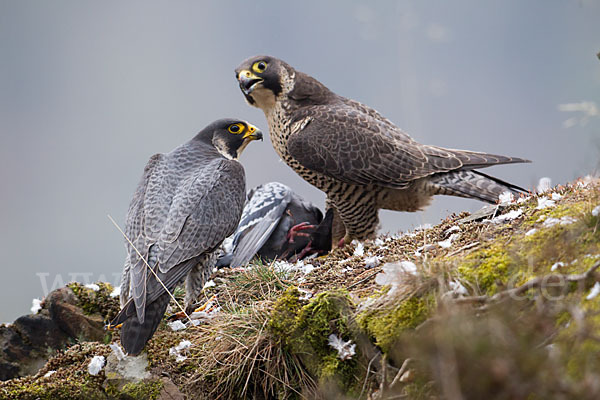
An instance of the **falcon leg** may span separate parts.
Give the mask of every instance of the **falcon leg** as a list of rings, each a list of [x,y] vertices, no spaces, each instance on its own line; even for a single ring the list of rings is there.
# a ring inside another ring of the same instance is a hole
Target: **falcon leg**
[[[343,240],[344,245],[350,243],[353,239],[364,240],[369,239],[374,237],[379,224],[378,209],[374,196],[370,193],[364,193],[354,201],[348,201],[336,202],[336,207],[339,213],[340,218],[346,230]]]
[[[216,295],[213,295],[211,298],[198,308],[194,309],[192,313],[196,312],[209,311],[213,308],[214,308],[217,297]]]
[[[184,301],[186,313],[191,314],[194,310],[194,305],[205,284],[209,279],[216,264],[216,252],[205,255],[192,269],[188,274],[185,283],[185,299]]]
[[[333,218],[331,231],[332,241],[332,248],[343,247],[343,239],[346,233],[346,229],[338,211],[334,204],[332,200],[328,197],[326,201],[326,210],[333,209]]]

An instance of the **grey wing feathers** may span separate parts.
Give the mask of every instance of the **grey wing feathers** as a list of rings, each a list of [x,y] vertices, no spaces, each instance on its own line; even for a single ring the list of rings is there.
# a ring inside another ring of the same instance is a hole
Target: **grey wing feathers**
[[[120,299],[120,305],[122,309],[124,306],[130,298],[130,267],[129,260],[130,259],[126,258],[121,278],[120,293],[119,297]]]
[[[414,180],[435,174],[461,169],[470,169],[505,163],[527,161],[520,159],[465,151],[444,149],[439,147],[422,145],[416,142],[409,136],[375,111],[366,106],[345,99],[325,106],[311,106],[300,111],[294,116],[295,121],[308,121],[301,128],[291,134],[288,141],[288,150],[295,159],[307,168],[351,184],[365,185],[373,183],[389,188],[405,188]]]
[[[167,288],[171,289],[184,279],[188,272],[192,269],[196,262],[196,259],[192,259],[177,266],[166,274],[158,272],[157,273],[163,283]],[[151,304],[165,293],[164,289],[161,284],[157,281],[153,274],[147,278],[147,298],[144,299],[145,304]],[[121,311],[119,313],[111,323],[111,325],[117,325],[132,317],[137,314],[137,308],[133,297],[131,297],[122,307]]]
[[[160,272],[167,274],[172,267],[182,262],[193,258],[218,246],[223,238],[231,234],[237,225],[237,219],[243,205],[245,190],[245,180],[243,168],[238,162],[218,158],[206,163],[205,168],[197,168],[191,173],[183,168],[172,168],[168,165],[177,157],[187,165],[193,164],[202,156],[186,153],[176,153],[165,156],[154,156],[147,167],[141,183],[142,189],[138,188],[128,215],[132,228],[128,229],[128,234],[142,255],[143,259],[129,246],[131,296],[133,297],[140,323],[144,322],[144,308],[147,303],[147,291],[149,272],[143,258],[152,266],[157,262]],[[156,245],[155,260],[150,260],[150,249]],[[160,293],[165,289],[158,288]]]
[[[209,250],[213,250],[228,236],[235,230],[243,203],[245,194],[245,180],[243,168],[238,162],[222,159],[211,162],[209,174],[204,170],[180,188],[175,196],[167,218],[166,224],[159,237],[157,244],[161,250],[159,258],[159,266],[162,272],[168,271],[172,266]]]
[[[165,175],[165,162],[163,154],[155,154],[150,159],[146,166],[142,177],[137,187],[129,207],[125,230],[125,241],[128,254],[124,274],[127,274],[127,279],[123,278],[122,285],[125,295],[121,296],[121,303],[125,302],[130,297],[134,299],[138,310],[138,315],[143,323],[146,292],[146,274],[145,265],[138,255],[138,251],[146,261],[149,257],[149,250],[153,240],[146,235],[145,226],[147,222],[146,213],[146,203],[151,202],[156,195],[157,187],[157,180]],[[123,287],[126,283],[127,287]]]
[[[250,261],[268,239],[275,228],[278,224],[290,201],[292,193],[290,188],[282,184],[276,182],[272,182],[260,186],[253,191],[252,196],[245,206],[239,226],[234,238],[233,245],[233,257],[230,266],[233,268],[243,265]]]

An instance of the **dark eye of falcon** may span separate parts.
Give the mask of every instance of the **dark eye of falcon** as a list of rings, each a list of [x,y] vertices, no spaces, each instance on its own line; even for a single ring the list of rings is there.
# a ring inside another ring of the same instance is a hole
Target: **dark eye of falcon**
[[[242,129],[242,124],[238,123],[234,124],[233,124],[228,127],[228,130],[230,133],[237,134],[241,133]]]
[[[258,61],[253,64],[252,68],[255,72],[260,73],[264,72],[265,71],[267,67],[267,63],[264,61]]]

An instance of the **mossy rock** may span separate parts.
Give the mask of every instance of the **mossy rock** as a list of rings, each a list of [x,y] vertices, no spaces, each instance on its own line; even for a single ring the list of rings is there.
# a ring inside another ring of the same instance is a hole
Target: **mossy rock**
[[[93,356],[100,355],[107,358],[111,352],[110,346],[89,342],[75,345],[51,358],[43,369],[35,376],[29,376],[0,383],[0,400],[8,399],[33,400],[108,400],[116,399],[123,400],[142,400],[158,398],[163,387],[163,382],[159,378],[142,380],[138,382],[130,382],[118,387],[116,385],[106,384],[105,367],[96,375],[89,374],[87,367]]]
[[[97,290],[93,290],[78,282],[72,282],[67,285],[73,292],[77,298],[77,306],[81,308],[86,315],[101,315],[105,321],[109,321],[113,319],[120,310],[119,297],[111,297],[111,292],[113,291],[113,287],[109,283],[103,282],[97,282],[96,285],[100,288]]]
[[[150,379],[137,382],[128,383],[119,388],[115,388],[114,386],[110,386],[105,390],[110,399],[129,400],[157,399],[159,397],[164,385],[162,381],[158,379]]]
[[[290,353],[299,357],[310,373],[324,385],[333,385],[348,392],[359,382],[359,378],[364,372],[359,361],[361,357],[360,348],[351,359],[341,360],[338,356],[338,352],[328,344],[328,338],[330,334],[334,334],[346,341],[351,340],[355,342],[357,331],[356,325],[353,320],[354,307],[346,291],[336,290],[321,293],[309,301],[300,300],[300,292],[294,287],[289,287],[275,303],[268,326],[270,331]]]
[[[418,296],[414,295],[404,299],[377,302],[378,307],[370,307],[357,315],[357,321],[361,328],[369,334],[373,339],[376,345],[380,347],[384,353],[388,353],[395,344],[404,331],[415,328],[427,318],[434,306],[434,301],[433,296]]]

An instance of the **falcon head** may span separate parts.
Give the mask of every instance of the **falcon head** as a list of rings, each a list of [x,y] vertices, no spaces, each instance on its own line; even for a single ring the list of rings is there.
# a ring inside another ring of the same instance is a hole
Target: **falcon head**
[[[273,108],[277,102],[283,99],[293,102],[298,106],[330,103],[338,97],[321,83],[308,75],[296,70],[283,61],[271,56],[255,56],[244,61],[236,68],[235,72],[240,88],[249,104],[267,112]]]
[[[235,70],[235,76],[238,81],[240,88],[249,104],[264,110],[273,107],[278,98],[283,91],[289,91],[293,86],[293,82],[295,71],[286,63],[276,58],[269,56],[256,56],[243,61]]]
[[[198,136],[209,141],[217,150],[220,154],[229,159],[238,159],[244,149],[251,141],[263,138],[262,132],[255,126],[245,121],[229,118],[217,120],[202,130]]]

